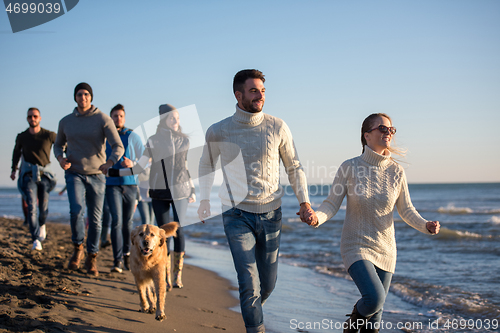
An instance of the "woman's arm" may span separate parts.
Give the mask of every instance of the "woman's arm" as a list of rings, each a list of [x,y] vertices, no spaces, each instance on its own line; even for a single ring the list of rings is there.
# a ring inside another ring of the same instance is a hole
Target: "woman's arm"
[[[318,219],[318,223],[312,226],[317,227],[330,219],[337,213],[341,205],[343,200],[347,193],[347,181],[349,173],[353,170],[350,161],[345,161],[340,167],[337,171],[336,175],[330,189],[330,191],[328,196],[316,211],[316,214]]]
[[[420,215],[412,204],[408,188],[408,186],[404,170],[402,170],[402,181],[400,194],[396,202],[396,207],[400,216],[407,224],[423,233],[428,234],[435,234],[439,233],[440,225],[438,221],[428,221]]]
[[[149,160],[149,156],[143,155],[132,168],[114,169],[112,168],[108,169],[108,173],[106,174],[110,177],[120,177],[133,175],[137,175],[143,172],[146,167],[148,164]]]
[[[191,190],[190,197],[189,195],[188,201],[189,203],[193,203],[196,202],[196,198],[194,182],[193,182],[189,172],[188,167],[187,154],[186,156],[185,167],[189,178],[189,182]]]

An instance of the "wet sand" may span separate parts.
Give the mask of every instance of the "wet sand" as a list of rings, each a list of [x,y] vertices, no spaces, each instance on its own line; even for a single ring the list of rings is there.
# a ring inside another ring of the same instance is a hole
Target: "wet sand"
[[[225,331],[230,332],[244,332],[245,328],[240,314],[228,309],[238,305],[238,301],[229,293],[233,288],[230,283],[213,272],[189,265],[185,265],[183,279],[184,289],[174,289],[167,294],[165,311],[168,318],[161,323],[154,319],[155,315],[139,312],[139,298],[132,275],[128,270],[121,273],[109,273],[112,266],[112,251],[109,247],[100,251],[98,258],[98,265],[100,273],[98,278],[88,276],[83,268],[83,262],[79,271],[69,271],[66,266],[72,251],[70,225],[47,223],[48,235],[41,252],[31,250],[32,243],[27,227],[23,227],[21,220],[0,218],[0,332],[143,332],[171,332],[196,333]]]

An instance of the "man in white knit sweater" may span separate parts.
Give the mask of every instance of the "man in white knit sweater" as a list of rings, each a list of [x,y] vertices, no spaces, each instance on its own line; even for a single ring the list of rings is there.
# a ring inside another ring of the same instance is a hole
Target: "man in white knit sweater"
[[[262,306],[273,290],[276,282],[279,246],[281,229],[281,197],[285,194],[279,182],[279,172],[280,158],[283,162],[290,182],[300,204],[300,214],[304,222],[315,219],[314,213],[310,207],[305,174],[297,155],[290,130],[283,120],[263,113],[262,110],[265,99],[264,75],[259,70],[241,70],[234,76],[233,89],[237,100],[236,111],[232,116],[212,125],[206,132],[206,144],[199,166],[201,200],[198,214],[202,221],[210,216],[210,193],[214,178],[215,166],[220,156],[224,180],[219,193],[222,203],[224,229],[228,240],[238,278],[241,310],[247,333],[265,332],[263,321]]]

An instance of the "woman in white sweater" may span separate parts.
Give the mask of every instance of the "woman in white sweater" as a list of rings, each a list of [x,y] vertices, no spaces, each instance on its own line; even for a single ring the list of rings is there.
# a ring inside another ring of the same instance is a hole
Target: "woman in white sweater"
[[[396,207],[401,218],[412,227],[426,234],[438,234],[440,226],[438,221],[428,221],[421,217],[411,203],[404,169],[390,156],[394,150],[391,146],[392,138],[396,131],[389,116],[382,113],[369,115],[363,122],[361,134],[363,149],[362,155],[346,161],[338,169],[329,194],[316,212],[318,219],[309,224],[317,227],[331,218],[337,213],[345,196],[347,196],[347,209],[341,237],[341,253],[345,267],[360,291],[362,297],[355,305],[351,316],[344,324],[344,332],[378,332],[385,300],[395,268],[396,260],[396,249],[393,216],[394,207]],[[358,319],[363,319],[363,324],[358,326]]]

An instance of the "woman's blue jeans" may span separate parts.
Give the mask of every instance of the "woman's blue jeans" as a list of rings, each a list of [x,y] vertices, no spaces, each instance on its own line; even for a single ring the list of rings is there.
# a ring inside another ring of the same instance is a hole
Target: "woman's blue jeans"
[[[83,244],[85,237],[85,231],[84,208],[87,207],[88,223],[87,252],[93,254],[98,253],[99,249],[99,245],[102,223],[102,211],[105,195],[105,176],[102,174],[86,175],[77,173],[70,171],[66,171],[65,176],[67,191],[70,207],[70,219],[72,234],[72,242],[76,244]]]
[[[179,222],[181,217],[183,221],[187,211],[188,199],[186,198],[179,200],[175,200],[174,202],[166,200],[160,200],[152,199],[152,205],[158,226],[161,226],[168,223],[172,221],[170,217],[170,205],[173,209],[173,221]],[[185,240],[182,226],[177,229],[177,234],[174,238],[174,252],[185,252]],[[167,238],[167,248],[170,249],[170,240],[172,237]]]
[[[282,219],[281,207],[268,213],[251,213],[235,208],[223,207],[223,220],[225,233],[229,244],[238,278],[241,312],[248,333],[264,332],[264,328],[262,306],[274,289],[277,280],[278,260]]]
[[[349,267],[348,272],[352,278],[361,293],[362,297],[356,304],[356,308],[361,315],[365,317],[371,317],[367,322],[372,324],[367,328],[377,328],[376,324],[380,322],[382,318],[383,308],[389,289],[393,273],[385,271],[377,267],[368,260],[361,260],[356,262]]]

